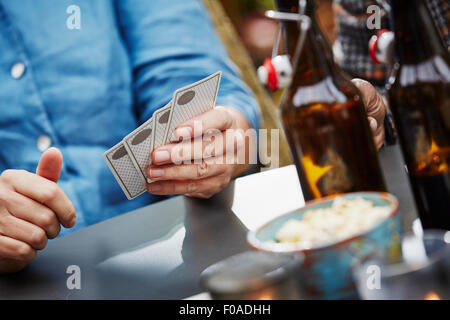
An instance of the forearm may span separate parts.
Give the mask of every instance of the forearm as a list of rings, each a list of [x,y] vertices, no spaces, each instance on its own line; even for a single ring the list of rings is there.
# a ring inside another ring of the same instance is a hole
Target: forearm
[[[201,1],[195,0],[172,0],[169,7],[163,0],[142,1],[138,0],[123,0],[117,2],[119,19],[123,36],[129,50],[130,60],[135,75],[136,101],[136,107],[142,121],[148,119],[155,110],[165,105],[171,98],[174,91],[179,88],[199,80],[219,70],[223,72],[217,100],[217,105],[225,105],[234,107],[241,111],[253,128],[257,129],[259,125],[259,109],[251,91],[242,80],[235,66],[228,57],[225,49],[218,38],[208,15]]]

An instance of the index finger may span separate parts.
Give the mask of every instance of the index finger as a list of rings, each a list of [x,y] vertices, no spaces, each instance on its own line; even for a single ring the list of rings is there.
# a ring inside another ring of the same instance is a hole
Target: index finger
[[[76,221],[75,209],[71,201],[67,197],[60,187],[55,183],[37,175],[26,171],[11,171],[7,170],[2,174],[2,178],[7,180],[10,185],[12,185],[15,191],[38,202],[43,204],[53,211],[62,225],[67,228],[71,228],[75,225]]]
[[[202,135],[212,130],[216,130],[223,131],[232,127],[233,123],[233,118],[227,108],[222,106],[217,106],[217,107],[198,116],[186,121],[178,126],[175,133],[178,139],[185,139],[197,137]]]

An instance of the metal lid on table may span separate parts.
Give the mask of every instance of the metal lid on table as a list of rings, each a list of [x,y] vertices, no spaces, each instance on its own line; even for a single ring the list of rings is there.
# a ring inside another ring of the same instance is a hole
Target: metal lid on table
[[[204,270],[201,275],[201,283],[204,288],[210,292],[225,293],[245,292],[259,290],[277,284],[299,272],[302,260],[301,255],[293,255],[273,254],[254,251],[250,251],[232,256],[213,265]]]

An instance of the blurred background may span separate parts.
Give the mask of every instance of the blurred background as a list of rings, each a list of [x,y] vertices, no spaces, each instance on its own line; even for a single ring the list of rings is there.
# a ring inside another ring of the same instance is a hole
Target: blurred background
[[[279,90],[273,94],[260,84],[256,75],[256,68],[262,64],[265,58],[270,57],[278,25],[278,22],[264,17],[264,11],[274,9],[273,0],[202,0],[209,12],[213,23],[219,36],[224,44],[230,57],[240,70],[244,80],[254,93],[262,111],[262,119],[261,128],[268,129],[268,150],[271,150],[271,130],[275,128],[280,133],[279,142],[277,146],[279,153],[279,166],[284,166],[292,163],[292,159],[283,130],[278,130],[282,128],[280,118],[279,107],[284,90]],[[336,30],[335,16],[333,12],[332,0],[316,0],[316,11],[321,29],[329,39],[332,44],[336,38]]]
[[[266,10],[274,9],[273,0],[220,0],[227,14],[238,32],[256,67],[262,64],[265,58],[271,56],[272,47],[277,29],[277,22],[267,18],[263,15]],[[336,36],[334,17],[332,9],[332,0],[320,0],[315,2],[318,8],[317,12],[322,29],[329,39],[332,44]]]

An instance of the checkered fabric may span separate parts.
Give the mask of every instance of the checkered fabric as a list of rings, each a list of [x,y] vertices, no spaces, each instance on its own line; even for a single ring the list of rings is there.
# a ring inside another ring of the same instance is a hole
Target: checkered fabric
[[[363,0],[337,0],[336,2],[341,6],[343,10],[339,10],[337,15],[338,21],[338,35],[337,39],[342,55],[342,59],[340,63],[343,69],[353,77],[359,77],[368,79],[373,83],[382,86],[387,75],[388,70],[386,66],[373,63],[369,54],[368,44],[371,37],[378,30],[369,30],[367,27],[367,7],[377,3],[372,0],[361,1]],[[383,18],[381,28],[388,28],[388,22],[387,18]]]
[[[353,77],[361,77],[369,80],[373,83],[383,87],[388,71],[387,66],[374,64],[369,56],[368,45],[370,38],[379,30],[369,30],[367,27],[367,7],[378,3],[374,0],[335,0],[335,3],[341,6],[343,10],[338,10],[338,23],[339,23],[337,40],[342,54],[342,59],[340,63],[343,69]],[[450,15],[450,1],[446,0],[428,0],[429,7],[435,21],[447,46],[450,47],[450,35],[449,31]],[[381,28],[388,28],[389,24],[387,15],[381,20]]]
[[[448,48],[450,48],[450,1],[446,0],[428,0],[428,4],[436,25],[440,31],[445,43]]]
[[[376,2],[372,0],[336,0],[335,2],[339,4],[344,7],[346,11],[352,15],[356,16],[361,15],[365,15],[368,7],[371,5],[376,4]]]
[[[340,66],[352,77],[357,77],[369,80],[376,88],[379,93],[385,95],[385,83],[389,70],[387,66],[373,63],[369,54],[368,45],[370,38],[379,30],[369,30],[367,27],[367,7],[378,3],[374,0],[335,0],[335,3],[341,8],[338,12],[338,36],[335,44],[335,48],[339,48],[340,54]],[[444,44],[450,48],[450,0],[427,0],[431,12],[435,22],[444,40]],[[396,140],[396,132],[393,124],[392,115],[388,107],[385,120],[386,138],[387,144],[393,144]],[[389,24],[387,15],[381,20],[381,28],[388,28]]]

